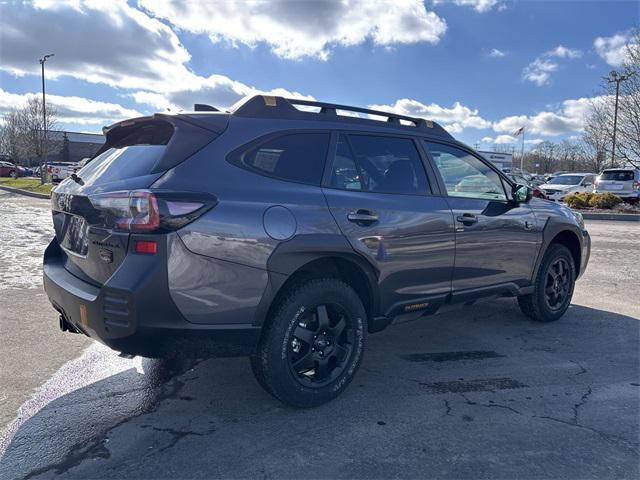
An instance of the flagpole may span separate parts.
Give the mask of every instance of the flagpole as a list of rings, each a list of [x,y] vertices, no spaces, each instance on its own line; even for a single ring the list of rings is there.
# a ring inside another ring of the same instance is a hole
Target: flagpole
[[[522,133],[522,138],[521,157],[521,163],[520,168],[522,174],[523,171],[524,151],[524,145],[525,133],[525,129],[523,126]]]

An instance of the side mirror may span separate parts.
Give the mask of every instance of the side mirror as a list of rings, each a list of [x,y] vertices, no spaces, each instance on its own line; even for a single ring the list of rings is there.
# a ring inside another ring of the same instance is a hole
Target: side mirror
[[[532,197],[533,193],[532,189],[525,185],[517,184],[513,186],[512,195],[515,202],[520,203],[525,203],[529,201]]]

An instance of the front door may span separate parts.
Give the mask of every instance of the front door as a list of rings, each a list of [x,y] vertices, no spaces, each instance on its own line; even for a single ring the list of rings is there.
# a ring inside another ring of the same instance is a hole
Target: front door
[[[324,191],[330,210],[341,230],[355,250],[367,258],[378,269],[382,314],[394,314],[425,307],[436,297],[444,297],[450,293],[454,259],[454,228],[452,215],[444,197],[432,195],[431,186],[415,142],[410,138],[353,134],[338,134],[335,144],[335,153],[325,179]]]
[[[455,220],[456,253],[452,287],[454,292],[475,289],[482,289],[503,284],[514,283],[519,286],[527,285],[530,281],[540,238],[540,230],[531,207],[526,203],[516,203],[510,200],[510,194],[505,187],[509,185],[499,174],[484,161],[467,150],[449,145],[433,142],[424,142],[443,181],[446,189],[448,202]]]

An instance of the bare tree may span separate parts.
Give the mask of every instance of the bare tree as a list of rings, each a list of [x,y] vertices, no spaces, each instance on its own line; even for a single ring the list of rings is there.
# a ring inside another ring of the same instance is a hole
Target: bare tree
[[[627,57],[624,63],[621,74],[628,78],[620,84],[616,141],[616,161],[621,162],[628,162],[640,165],[640,31],[635,31],[626,47]],[[607,158],[611,159],[615,104],[615,84],[605,80],[601,95],[591,102],[590,110],[585,122],[583,138],[585,149],[592,157],[592,164],[598,172],[607,165]]]
[[[8,157],[14,162],[20,157],[20,128],[18,114],[16,110],[12,110],[2,117],[2,125],[0,125],[0,154]]]
[[[3,116],[0,129],[0,152],[10,157],[13,162],[26,164],[30,167],[34,162],[43,163],[46,159],[46,155],[56,153],[60,150],[62,143],[61,137],[57,131],[57,113],[54,106],[48,105],[46,111],[46,126],[47,136],[45,140],[45,120],[43,116],[42,100],[38,97],[31,97],[23,107],[14,109]]]

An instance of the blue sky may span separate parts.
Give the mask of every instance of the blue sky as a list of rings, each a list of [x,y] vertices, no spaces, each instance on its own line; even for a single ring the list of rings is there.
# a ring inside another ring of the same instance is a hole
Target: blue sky
[[[49,100],[58,108],[62,128],[80,131],[99,131],[102,125],[133,115],[187,107],[199,101],[226,107],[244,95],[262,91],[310,97],[326,101],[381,108],[437,120],[462,141],[485,148],[514,144],[511,132],[524,125],[529,148],[538,142],[579,136],[588,101],[598,94],[603,75],[623,63],[624,45],[640,18],[640,3],[633,1],[528,1],[474,0],[385,2],[357,1],[305,2],[279,1],[249,4],[238,2],[185,2],[166,0],[107,1],[81,0],[70,2],[37,0],[33,2],[10,2],[0,5],[0,113],[20,104],[30,95],[40,92],[39,57],[48,52],[57,54],[47,63]]]

